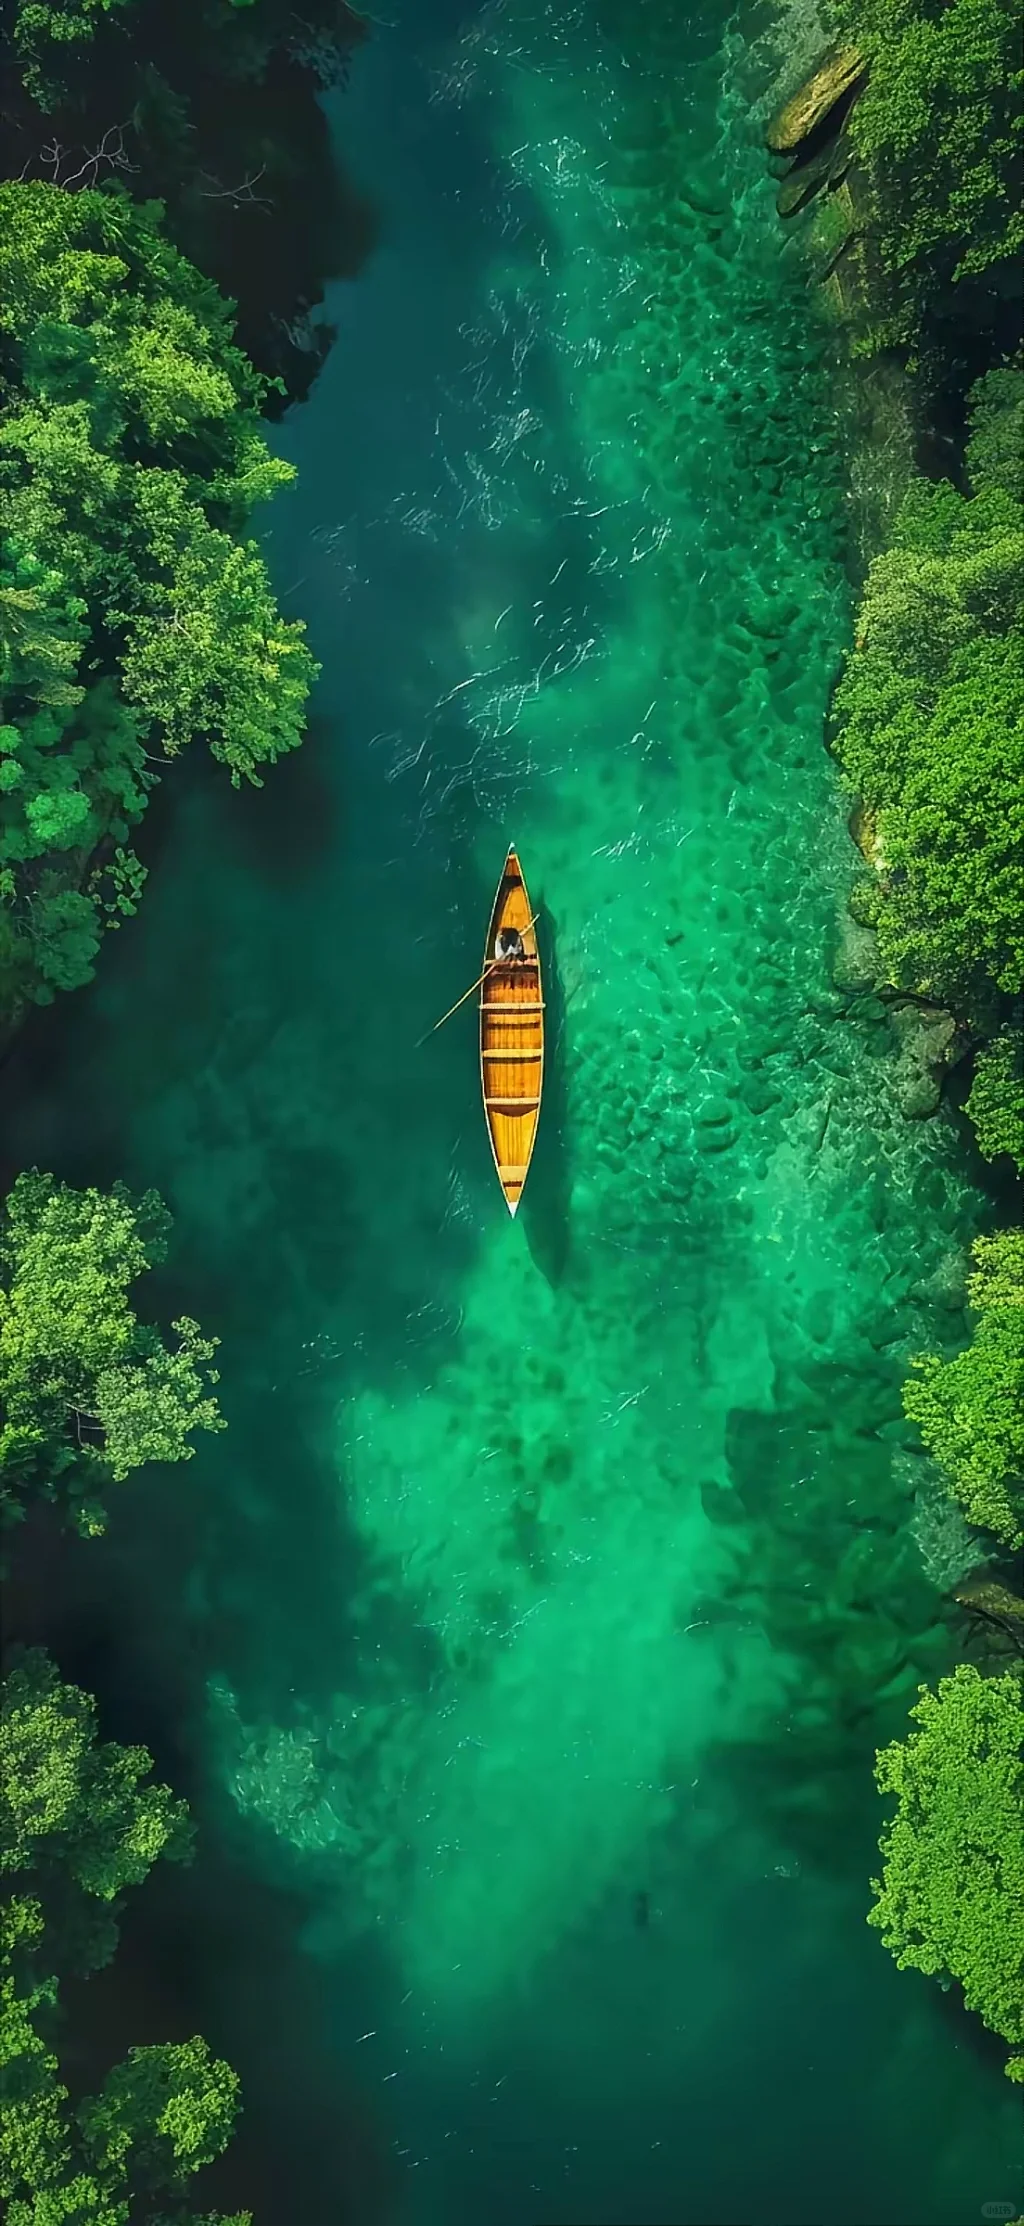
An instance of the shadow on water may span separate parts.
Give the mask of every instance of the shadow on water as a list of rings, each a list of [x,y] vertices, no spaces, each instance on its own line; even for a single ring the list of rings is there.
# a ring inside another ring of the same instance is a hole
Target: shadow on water
[[[285,893],[305,886],[311,879],[325,872],[342,839],[344,803],[330,769],[334,737],[331,725],[315,707],[315,698],[302,746],[273,768],[260,791],[245,785],[231,800],[231,830],[240,866],[258,880]]]
[[[303,1931],[315,1912],[315,1895],[254,1876],[250,1849],[242,1842],[231,1853],[219,1846],[213,1825],[204,1833],[199,1878],[169,1876],[161,1881],[160,1907],[139,1911],[138,1928],[127,1932],[122,1955],[134,1970],[145,1953],[147,2005],[156,1992],[159,2015],[144,2037],[167,2038],[175,1995],[174,2032],[184,2038],[193,2032],[197,2006],[205,2036],[239,2073],[243,2110],[226,2154],[203,2177],[203,2201],[231,2213],[245,2205],[264,2226],[390,2226],[397,2214],[403,2175],[380,2096],[369,2092],[356,2064],[337,2047],[332,2010],[333,1987],[342,1988],[355,2030],[399,1991],[385,1952],[374,1942],[325,1980],[323,1969],[303,1948]],[[142,2037],[143,2003],[130,2028],[119,1989],[110,1988],[120,2027],[117,2054]]]
[[[320,1966],[304,1951],[303,1934],[315,1912],[314,1892],[254,1874],[251,1849],[241,1837],[234,1846],[218,1845],[218,1831],[197,1803],[198,1851],[193,1867],[157,1866],[143,1893],[129,1899],[121,1920],[119,1949],[111,1966],[62,1994],[75,2041],[62,2066],[76,2095],[95,2091],[108,2070],[134,2046],[186,2042],[200,2029],[213,2051],[231,2064],[241,2080],[242,2107],[228,2150],[202,2174],[202,2201],[227,2214],[251,2209],[262,2226],[389,2226],[397,2214],[402,2175],[379,2096],[369,2092],[358,2063],[337,2048],[331,1994]],[[335,1977],[343,1987],[355,2026],[398,1992],[385,1950],[375,1942],[350,1957]]]
[[[524,1195],[521,1216],[532,1259],[551,1287],[561,1284],[569,1259],[570,1243],[571,1155],[569,1139],[567,1078],[565,1056],[565,993],[559,967],[553,917],[546,903],[541,904],[538,922],[538,938],[542,963],[545,1001],[545,1050],[543,1104],[532,1164]]]

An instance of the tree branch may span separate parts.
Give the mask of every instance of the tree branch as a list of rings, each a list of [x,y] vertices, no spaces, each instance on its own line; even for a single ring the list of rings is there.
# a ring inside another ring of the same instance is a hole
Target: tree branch
[[[241,184],[236,186],[223,186],[212,174],[201,169],[199,176],[210,180],[209,188],[199,188],[201,197],[228,200],[236,206],[249,205],[270,209],[273,205],[267,197],[257,195],[253,189],[264,176],[266,168],[265,163],[254,173],[247,173]]]

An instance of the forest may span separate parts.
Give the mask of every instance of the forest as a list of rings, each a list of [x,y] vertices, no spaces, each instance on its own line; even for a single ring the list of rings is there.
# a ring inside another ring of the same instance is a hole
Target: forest
[[[0,1043],[8,1043],[28,1011],[93,980],[104,936],[135,914],[147,873],[131,842],[154,789],[190,743],[208,749],[231,783],[254,783],[302,738],[314,667],[300,622],[282,619],[253,530],[257,510],[291,474],[269,452],[260,420],[306,388],[319,360],[308,319],[316,297],[318,242],[303,239],[305,194],[328,156],[317,90],[341,77],[363,24],[346,6],[313,0],[300,19],[282,0],[22,0],[8,13],[2,56],[7,181],[0,185],[0,616]],[[192,1835],[184,1803],[152,1780],[149,1754],[100,1740],[93,1703],[37,1648],[6,1660],[2,1720],[3,2010],[0,2187],[12,2225],[246,2226],[248,2214],[197,2213],[188,2192],[193,2175],[225,2149],[239,2103],[237,2075],[202,2040],[131,2049],[94,2095],[70,2094],[60,2063],[67,2047],[64,1989],[113,1958],[124,1897],[160,1859],[188,1861]],[[131,1286],[165,1256],[171,1219],[157,1196],[71,1189],[34,1169],[18,1175],[4,1200],[0,1279],[0,1506],[7,1549],[35,1504],[90,1538],[103,1532],[107,1499],[143,1462],[188,1459],[196,1430],[220,1429],[213,1340],[185,1315],[165,1334],[135,1313]],[[222,291],[232,212],[260,189],[272,193],[279,222],[240,314]]]
[[[988,1582],[975,1588],[985,1670],[963,1661],[910,1711],[916,1729],[877,1757],[878,1789],[898,1802],[882,1828],[882,1872],[869,1918],[899,1963],[960,1983],[966,2004],[1009,2044],[1008,2076],[1024,2081],[1024,1873],[1016,1818],[1024,1785],[1019,1553],[1024,1541],[1024,1250],[1018,1181],[1024,1161],[1024,364],[1021,348],[1022,153],[1024,149],[1024,77],[1014,8],[997,0],[836,0],[836,31],[857,46],[867,73],[848,126],[871,193],[866,328],[855,343],[867,356],[892,353],[907,366],[922,451],[937,424],[945,430],[948,476],[922,470],[906,491],[884,546],[872,553],[834,706],[834,748],[845,784],[858,805],[866,874],[854,888],[850,909],[876,932],[886,982],[953,1013],[969,1082],[964,1105],[982,1156],[1003,1172],[1001,1226],[976,1241],[966,1295],[975,1321],[970,1345],[952,1360],[921,1354],[904,1388],[904,1410],[989,1557]]]
[[[220,779],[259,786],[302,740],[317,670],[300,619],[282,617],[258,542],[261,508],[291,476],[269,450],[262,423],[309,389],[330,337],[312,323],[335,205],[318,91],[341,77],[365,26],[335,1],[207,0],[13,0],[3,42],[6,183],[0,184],[0,618],[0,1044],[9,1044],[32,1010],[91,983],[105,943],[145,902],[144,814],[188,747],[209,751]],[[898,1963],[958,1984],[966,2006],[1006,2043],[1008,2076],[1024,2081],[1024,1858],[1020,1843],[1023,1606],[1015,1573],[1024,1536],[1024,1250],[1017,1180],[1024,1167],[1024,387],[1020,334],[1022,96],[1018,12],[1011,0],[834,0],[834,32],[859,47],[867,73],[849,127],[872,192],[873,281],[868,349],[907,366],[925,461],[868,568],[833,709],[831,746],[861,825],[864,865],[850,905],[877,937],[881,984],[953,1013],[959,1057],[950,1091],[992,1172],[997,1224],[975,1243],[968,1289],[974,1333],[956,1357],[918,1356],[904,1388],[905,1411],[988,1557],[977,1615],[961,1622],[983,1648],[918,1698],[905,1738],[879,1753],[876,1781],[887,1806],[869,1919]],[[159,1860],[188,1862],[193,1839],[184,1803],[153,1779],[149,1753],[103,1740],[94,1705],[40,1648],[5,1659],[2,1725],[4,1916],[0,2187],[12,2226],[246,2226],[249,2215],[197,2210],[190,2183],[228,2144],[240,2101],[237,2075],[202,2040],[134,2048],[93,2094],[79,2092],[64,2000],[115,1955],[124,1900]],[[33,1512],[97,1539],[112,1497],[144,1463],[188,1460],[198,1432],[219,1431],[217,1340],[186,1314],[161,1327],[136,1311],[138,1282],[167,1255],[171,1219],[157,1195],[67,1186],[32,1168],[10,1184],[0,1237],[0,1504],[10,1558]],[[263,195],[276,213],[261,267],[235,277],[229,213]],[[938,477],[929,433],[941,422],[950,468]]]

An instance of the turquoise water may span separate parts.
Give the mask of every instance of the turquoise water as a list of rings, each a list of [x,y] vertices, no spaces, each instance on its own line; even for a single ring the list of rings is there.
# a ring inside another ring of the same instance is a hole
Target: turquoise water
[[[242,2070],[249,2112],[239,2148],[261,2226],[734,2226],[958,2226],[1006,2196],[1020,2140],[1000,2053],[939,1989],[896,1971],[864,1921],[879,1820],[871,1756],[955,1650],[941,1596],[963,1544],[941,1521],[899,1404],[909,1353],[963,1335],[962,1259],[985,1207],[951,1122],[905,1122],[894,1100],[895,1043],[842,943],[853,857],[822,723],[847,628],[844,434],[799,267],[777,226],[758,133],[773,63],[770,19],[678,8],[396,1],[336,109],[339,146],[382,210],[382,242],[365,276],[328,301],[339,339],[310,400],[278,430],[300,483],[277,504],[268,544],[286,608],[305,614],[324,669],[307,748],[256,796],[233,796],[196,765],[182,779],[161,833],[143,914],[105,956],[100,982],[57,1021],[27,1088],[20,1148],[71,1177],[156,1183],[176,1213],[176,1254],[159,1292],[221,1336],[227,1435],[133,1489],[83,1582],[120,1631],[103,1675],[139,1737],[157,1721],[201,1819],[205,1853],[189,1885],[194,2015]],[[552,1050],[539,1146],[519,1220],[506,1217],[482,1125],[471,1006],[420,1049],[417,1040],[476,974],[489,903],[510,839],[543,912]]]

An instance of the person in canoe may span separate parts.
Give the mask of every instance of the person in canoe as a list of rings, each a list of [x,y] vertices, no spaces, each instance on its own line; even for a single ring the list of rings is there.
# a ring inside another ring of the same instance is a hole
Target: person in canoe
[[[498,930],[495,946],[495,959],[500,962],[512,962],[525,960],[527,955],[522,935],[518,929],[510,926],[504,926]]]

